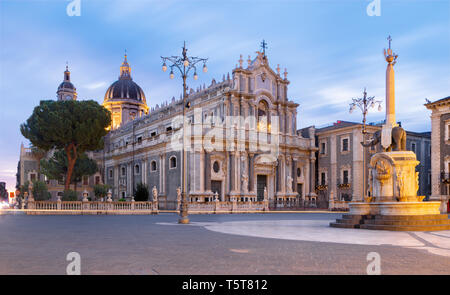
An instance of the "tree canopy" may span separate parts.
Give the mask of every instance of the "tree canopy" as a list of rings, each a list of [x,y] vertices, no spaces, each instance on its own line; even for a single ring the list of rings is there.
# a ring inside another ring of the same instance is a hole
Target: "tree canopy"
[[[81,101],[70,100],[68,101],[57,101],[48,100],[41,101],[39,105],[35,107],[32,114],[25,123],[21,124],[20,128],[22,135],[30,141],[35,147],[48,151],[51,149],[61,149],[65,150],[68,163],[67,176],[65,182],[65,189],[68,190],[77,158],[86,151],[97,150],[103,148],[103,138],[108,132],[107,128],[110,126],[111,118],[110,112],[93,100]]]

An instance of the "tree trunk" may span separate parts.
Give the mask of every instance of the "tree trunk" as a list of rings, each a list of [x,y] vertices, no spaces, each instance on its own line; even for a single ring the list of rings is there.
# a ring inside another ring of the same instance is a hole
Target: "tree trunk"
[[[68,164],[67,177],[65,181],[65,189],[66,191],[70,189],[71,178],[72,176],[73,171],[77,158],[76,148],[75,144],[71,143],[69,146],[65,147],[65,149],[67,156],[68,160]],[[71,154],[72,152],[73,150],[73,155]]]

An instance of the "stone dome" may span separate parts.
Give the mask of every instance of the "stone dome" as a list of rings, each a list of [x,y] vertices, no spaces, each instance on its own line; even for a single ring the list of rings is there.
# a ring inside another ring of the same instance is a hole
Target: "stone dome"
[[[126,99],[136,100],[143,103],[146,103],[145,95],[143,91],[140,86],[135,83],[131,78],[125,79],[120,78],[110,86],[107,90],[103,101],[115,100],[119,100]]]
[[[140,103],[146,104],[146,100],[145,95],[143,91],[140,86],[135,83],[132,79],[130,73],[131,69],[127,61],[127,55],[125,55],[125,58],[120,68],[120,75],[118,80],[111,84],[111,85],[107,90],[105,94],[104,101],[105,102],[116,100],[134,100]]]
[[[62,82],[58,87],[58,90],[68,89],[75,90],[75,89],[74,85],[71,82],[66,81]]]

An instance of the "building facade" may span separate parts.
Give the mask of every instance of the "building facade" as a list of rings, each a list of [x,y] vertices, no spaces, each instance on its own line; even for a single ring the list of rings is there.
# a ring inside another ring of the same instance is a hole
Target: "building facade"
[[[328,202],[329,209],[346,209],[348,201],[362,201],[364,189],[370,195],[368,191],[368,168],[370,161],[370,157],[374,154],[381,151],[380,147],[374,146],[365,148],[365,159],[366,167],[363,174],[363,159],[364,147],[360,144],[363,140],[362,130],[363,124],[344,121],[338,121],[326,127],[316,129],[316,141],[318,146],[317,159],[317,176],[316,191],[319,203]],[[417,159],[421,163],[415,168],[419,173],[419,190],[417,194],[429,197],[431,193],[431,186],[429,180],[430,175],[431,159],[429,151],[431,144],[431,140],[429,132],[422,133],[410,132],[407,131],[407,141],[406,148],[416,153]],[[374,133],[382,128],[381,124],[368,124],[366,127],[366,142],[370,141]],[[364,174],[366,179],[366,188],[363,187]]]
[[[216,193],[220,200],[227,201],[236,199],[244,201],[264,199],[265,194],[271,202],[294,203],[314,193],[314,177],[315,145],[314,128],[310,128],[306,137],[297,131],[297,104],[289,99],[287,73],[282,78],[279,67],[273,71],[265,54],[258,51],[256,58],[248,60],[244,69],[242,56],[238,66],[219,83],[213,79],[210,85],[188,90],[187,100],[190,106],[186,111],[186,119],[184,123],[186,127],[187,168],[187,196],[193,201],[212,201]],[[169,102],[154,106],[148,113],[127,122],[123,121],[106,136],[104,153],[105,181],[112,188],[114,199],[129,198],[138,183],[143,183],[151,189],[157,188],[160,208],[174,209],[178,195],[176,190],[181,187],[182,177],[183,99],[173,99]],[[108,104],[110,100],[107,91],[104,104]],[[112,117],[117,116],[116,111],[112,108]]]
[[[432,192],[431,199],[441,201],[442,203],[441,212],[450,212],[449,196],[450,194],[450,97],[446,97],[433,102],[430,102],[425,105],[427,109],[431,110],[431,123],[432,127],[431,136],[431,176]]]

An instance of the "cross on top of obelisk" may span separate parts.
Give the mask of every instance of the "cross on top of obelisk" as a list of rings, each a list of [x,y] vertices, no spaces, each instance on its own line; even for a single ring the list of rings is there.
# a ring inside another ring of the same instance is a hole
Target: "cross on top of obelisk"
[[[263,51],[263,55],[265,56],[265,49],[267,48],[267,44],[263,38],[263,41],[261,43],[261,47]]]
[[[391,49],[391,43],[392,39],[390,35],[389,35],[387,39],[389,42],[389,49]]]

